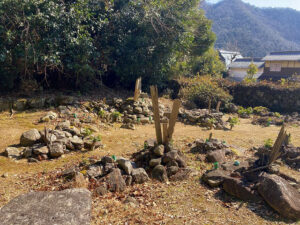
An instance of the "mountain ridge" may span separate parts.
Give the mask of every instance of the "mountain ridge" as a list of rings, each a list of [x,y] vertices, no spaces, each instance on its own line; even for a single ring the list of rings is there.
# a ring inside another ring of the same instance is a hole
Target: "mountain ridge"
[[[216,48],[220,48],[230,50],[239,50],[244,56],[255,57],[263,57],[268,53],[273,51],[296,50],[300,50],[300,11],[295,10],[288,8],[259,8],[243,2],[240,0],[224,0],[215,4],[203,2],[201,6],[206,13],[206,16],[213,21],[213,31],[217,34]]]

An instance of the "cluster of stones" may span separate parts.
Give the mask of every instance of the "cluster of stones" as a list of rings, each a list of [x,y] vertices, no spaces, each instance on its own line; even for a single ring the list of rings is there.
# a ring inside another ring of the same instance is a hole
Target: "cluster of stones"
[[[212,129],[212,128],[220,130],[228,129],[226,127],[226,122],[223,121],[222,118],[224,114],[220,112],[212,112],[210,113],[208,109],[195,109],[191,110],[181,109],[179,113],[179,119],[183,122],[189,124],[196,124],[202,127],[206,127]]]
[[[222,163],[226,161],[226,157],[232,155],[232,151],[230,150],[228,145],[224,142],[217,139],[208,139],[204,141],[203,139],[197,139],[192,145],[191,152],[195,153],[204,154],[205,154],[205,158],[207,162],[215,163],[214,162]]]
[[[10,99],[6,98],[6,99],[1,98],[0,101],[0,111],[7,111],[11,109],[11,108],[17,111],[23,111],[29,109],[38,109],[45,108],[53,106],[66,105],[71,105],[77,103],[79,103],[71,96],[50,96],[48,97],[44,97],[30,98]]]
[[[34,129],[27,131],[23,133],[20,139],[20,147],[7,147],[4,153],[7,157],[16,159],[27,158],[29,162],[35,162],[45,160],[52,158],[57,158],[72,151],[78,151],[84,149],[95,149],[103,146],[100,140],[96,139],[91,136],[86,136],[86,129],[79,129],[73,126],[71,126],[70,121],[65,121],[59,123],[55,129],[47,129],[40,131]]]
[[[174,149],[171,144],[163,145],[157,145],[154,140],[147,140],[145,143],[145,148],[138,152],[133,155],[133,158],[135,162],[139,167],[143,167],[153,179],[155,179],[161,182],[167,182],[168,180],[173,181],[186,179],[189,175],[191,171],[187,167],[184,155],[179,151]]]
[[[152,104],[151,99],[147,98],[140,98],[136,101],[134,101],[134,100],[130,98],[125,100],[119,99],[113,99],[112,103],[115,108],[123,114],[123,124],[124,122],[123,128],[135,129],[134,128],[134,124],[147,124],[154,123],[152,108]],[[160,117],[163,118],[164,114],[165,108],[162,104],[159,105]]]
[[[87,165],[84,164],[74,168],[68,169],[62,172],[62,176],[71,179],[77,179],[81,176],[88,178],[88,180],[94,183],[96,187],[95,192],[99,195],[104,195],[109,192],[123,192],[127,186],[134,184],[141,184],[149,180],[148,174],[146,172],[143,168],[137,168],[137,165],[133,162],[127,159],[122,157],[118,157],[114,158],[109,156],[105,156],[98,160],[93,160]]]
[[[286,180],[287,176],[280,174],[278,169],[274,168],[277,166],[272,166],[266,169],[256,170],[262,162],[264,158],[260,156],[259,160],[251,159],[237,163],[235,162],[227,162],[220,164],[219,168],[217,169],[207,171],[202,177],[203,181],[212,187],[222,187],[224,191],[231,195],[244,201],[257,202],[261,202],[264,200],[275,210],[285,217],[292,219],[300,219],[300,184],[296,181],[292,179],[290,180]]]
[[[283,153],[280,157],[280,159],[293,169],[298,170],[300,171],[300,147],[296,147],[291,144],[290,144],[286,146],[282,146],[281,152],[283,152]],[[268,162],[270,153],[271,153],[271,148],[265,147],[266,146],[262,146],[258,148],[252,148],[252,150],[256,150],[255,155],[256,156],[260,159],[260,165],[263,165]]]

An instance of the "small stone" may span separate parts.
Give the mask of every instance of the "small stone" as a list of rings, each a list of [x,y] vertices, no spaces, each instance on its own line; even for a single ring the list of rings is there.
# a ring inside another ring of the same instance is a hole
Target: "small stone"
[[[26,158],[30,158],[32,156],[33,152],[32,148],[28,147],[26,147],[23,152],[23,157]]]
[[[141,184],[147,181],[148,181],[149,178],[145,170],[146,169],[140,168],[136,169],[133,169],[132,174],[133,181],[134,183]]]
[[[87,188],[88,186],[88,181],[87,181],[82,173],[78,172],[75,176],[74,187],[79,188]]]
[[[48,154],[49,150],[47,146],[42,146],[44,147],[36,148],[33,149],[33,153],[37,155]]]
[[[39,160],[35,158],[28,158],[28,162],[32,163],[36,163],[40,161]]]
[[[225,161],[226,161],[225,155],[225,151],[223,150],[214,150],[216,151],[211,151],[208,153],[206,158],[208,162],[217,162],[221,163]]]
[[[119,158],[121,159],[117,159],[117,162],[120,167],[129,175],[131,175],[133,169],[132,165],[130,161],[123,158]]]
[[[154,153],[158,156],[163,156],[164,154],[164,145],[159,145],[154,149]]]
[[[9,176],[8,173],[4,173],[2,176],[3,178],[7,178]]]
[[[156,166],[161,164],[162,158],[158,158],[156,159],[151,159],[149,162],[149,166],[152,167],[156,167]]]
[[[12,158],[17,159],[21,156],[22,152],[17,148],[13,147],[7,147],[5,150],[4,155],[8,157],[8,158]]]
[[[175,166],[172,166],[167,168],[167,173],[168,177],[169,177],[176,174],[179,170],[179,168]]]
[[[106,184],[102,184],[102,185],[96,188],[95,191],[98,196],[103,196],[107,194],[108,193],[107,186]]]
[[[59,157],[63,155],[64,154],[65,146],[63,144],[56,142],[51,145],[49,145],[49,150],[51,158],[52,157]]]
[[[104,164],[109,163],[113,163],[114,161],[114,159],[112,157],[108,156],[104,156],[103,158],[102,156],[101,162]]]
[[[125,190],[126,186],[126,184],[123,178],[122,178],[120,169],[116,168],[112,170],[112,172],[107,175],[107,181],[106,181],[108,186],[108,190],[112,192],[123,192]]]
[[[153,178],[162,182],[167,182],[168,180],[167,172],[164,166],[160,165],[157,165],[152,171],[152,178]]]
[[[172,150],[172,151],[166,153],[163,157],[163,163],[167,164],[168,163],[173,160],[177,160],[179,156],[177,151],[176,150]]]
[[[91,165],[87,171],[88,176],[92,178],[96,178],[102,175],[102,167],[100,166],[92,165],[92,167]]]

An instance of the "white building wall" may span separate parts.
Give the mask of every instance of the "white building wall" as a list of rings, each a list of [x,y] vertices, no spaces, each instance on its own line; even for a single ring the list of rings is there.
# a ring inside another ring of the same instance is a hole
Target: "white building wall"
[[[235,68],[230,68],[229,71],[229,77],[234,80],[238,81],[242,81],[247,75],[247,69]],[[261,76],[263,72],[263,68],[260,68],[259,70],[258,68],[258,72],[253,76],[256,78],[260,77]]]

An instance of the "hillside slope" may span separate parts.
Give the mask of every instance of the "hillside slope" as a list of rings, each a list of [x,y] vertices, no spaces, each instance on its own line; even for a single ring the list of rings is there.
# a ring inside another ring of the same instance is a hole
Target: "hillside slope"
[[[245,56],[265,56],[268,52],[284,50],[300,50],[300,12],[298,11],[286,8],[258,8],[245,3],[240,0],[224,0],[216,4],[212,4],[202,3],[201,7],[206,11],[207,17],[213,21],[213,29],[217,36],[216,48],[221,48],[239,50]]]

